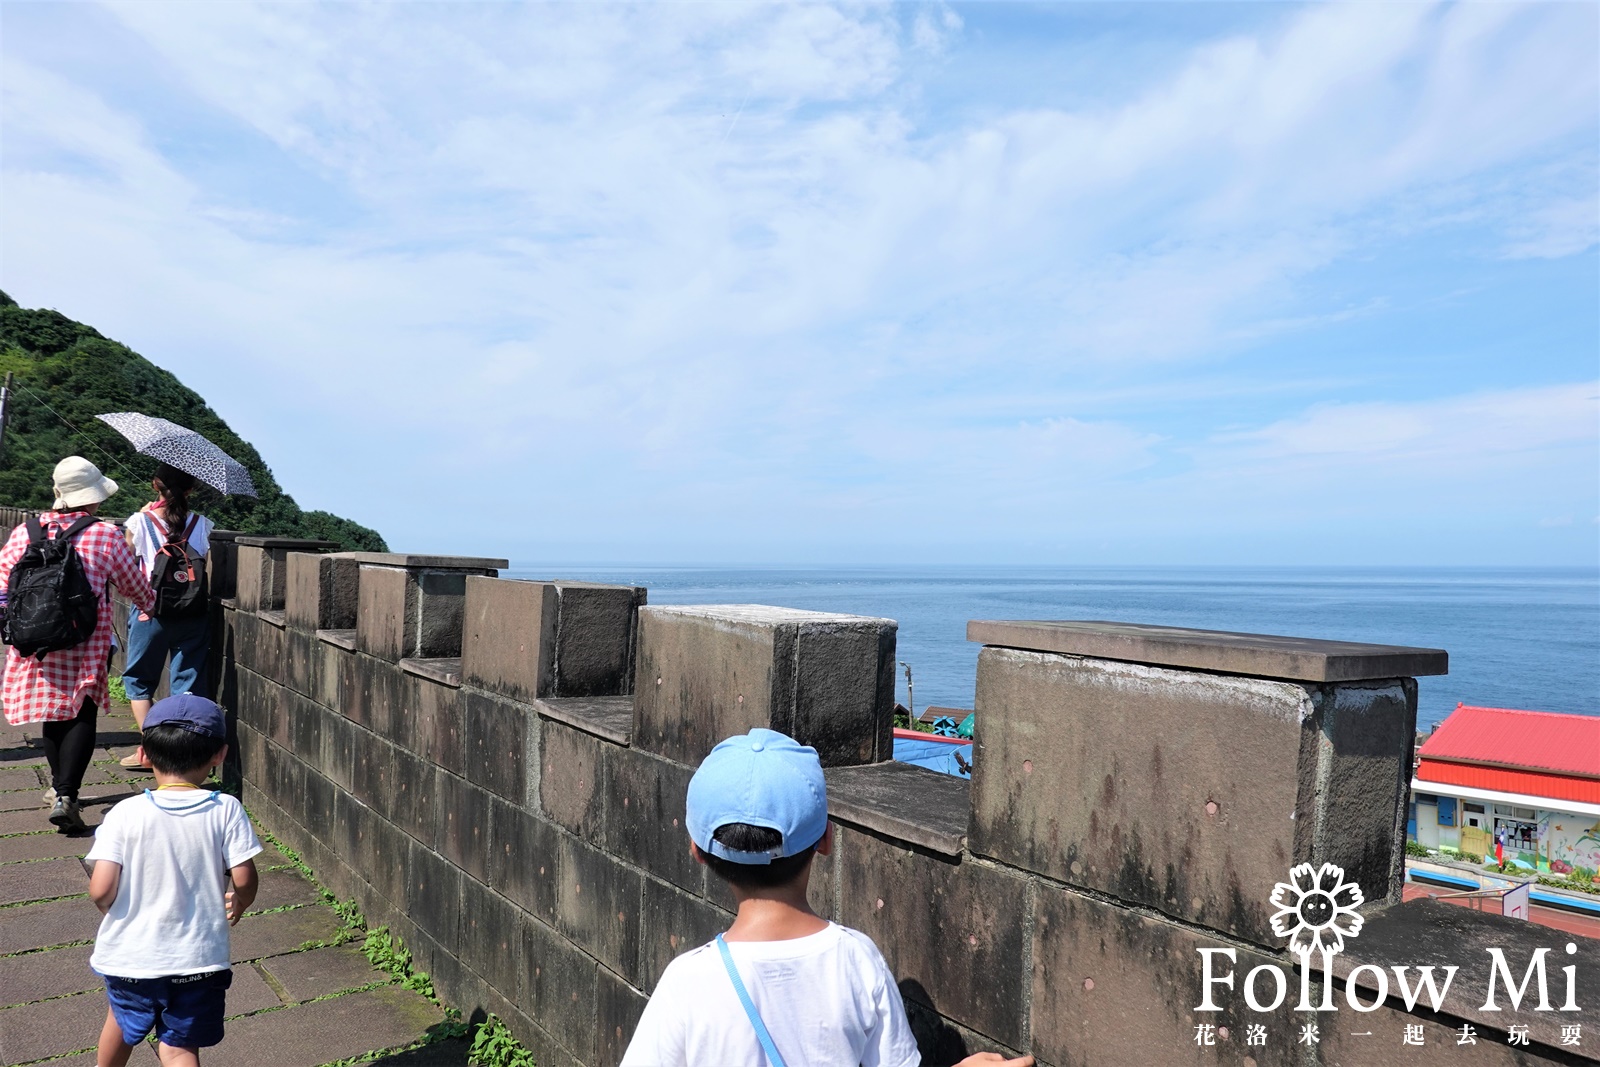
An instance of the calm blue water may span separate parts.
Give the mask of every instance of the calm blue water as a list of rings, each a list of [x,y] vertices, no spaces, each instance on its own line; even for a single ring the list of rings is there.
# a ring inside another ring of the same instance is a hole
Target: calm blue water
[[[611,566],[599,568],[517,567],[507,576],[533,578],[557,577],[645,585],[653,604],[752,603],[889,617],[899,621],[899,658],[912,665],[917,708],[932,704],[972,707],[978,646],[964,640],[968,619],[1096,619],[1445,648],[1450,654],[1450,675],[1420,680],[1420,724],[1429,726],[1446,716],[1458,703],[1600,714],[1600,573],[1593,569],[1393,568],[1389,569],[937,567],[872,568],[708,569]],[[897,698],[908,700],[903,673]]]

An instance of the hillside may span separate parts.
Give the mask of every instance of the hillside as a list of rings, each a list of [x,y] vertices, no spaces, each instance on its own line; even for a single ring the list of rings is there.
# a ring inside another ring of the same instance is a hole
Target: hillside
[[[346,550],[386,551],[384,540],[376,531],[324,511],[304,511],[281,488],[255,448],[237,436],[198,394],[130,349],[53,310],[22,308],[0,291],[0,375],[13,371],[16,381],[0,464],[0,504],[43,508],[52,504],[51,475],[54,465],[65,455],[78,454],[87,457],[122,486],[107,508],[109,514],[129,513],[154,498],[149,483],[156,461],[136,453],[123,437],[93,416],[104,412],[135,411],[164,418],[202,433],[249,469],[260,498],[223,497],[208,488],[197,488],[191,503],[223,528],[253,533],[335,540]]]

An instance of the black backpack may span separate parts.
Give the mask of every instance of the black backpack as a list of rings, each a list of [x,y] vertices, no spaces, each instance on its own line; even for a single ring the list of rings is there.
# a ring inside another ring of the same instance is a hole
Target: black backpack
[[[93,634],[98,621],[99,601],[72,541],[76,535],[97,521],[91,516],[82,516],[53,538],[47,537],[36,516],[25,520],[30,542],[21,559],[12,568],[8,581],[4,640],[24,655],[43,659],[47,652],[75,648]]]
[[[170,532],[162,522],[146,511],[146,517],[164,538],[164,543],[157,553],[150,578],[156,596],[155,617],[166,619],[194,618],[208,611],[208,583],[204,559],[193,552],[188,541],[198,521],[198,516],[192,514],[183,528]]]

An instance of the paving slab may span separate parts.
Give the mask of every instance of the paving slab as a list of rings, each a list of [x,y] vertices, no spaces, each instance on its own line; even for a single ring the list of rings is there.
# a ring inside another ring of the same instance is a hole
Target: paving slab
[[[0,864],[0,905],[25,901],[42,900],[88,892],[88,877],[78,859],[69,857],[26,863]]]
[[[42,788],[41,778],[37,770],[31,766],[0,766],[0,790],[7,791],[23,789],[35,789]]]
[[[30,834],[0,838],[0,865],[7,865],[19,862],[68,857],[81,857],[87,854],[94,841],[93,834],[85,832],[73,834],[52,833],[48,834]]]
[[[205,1054],[205,1067],[258,1067],[269,1063],[276,1067],[316,1067],[324,1063],[410,1043],[443,1018],[439,1009],[415,993],[394,986],[320,1001],[255,1016],[229,1023],[223,1043]]]
[[[259,871],[269,868],[291,866],[290,861],[273,845],[263,840],[263,851],[254,858]]]
[[[101,990],[39,1003],[0,1009],[0,1063],[17,1064],[76,1051],[95,1045],[107,1011],[105,993]]]
[[[44,810],[42,800],[43,788],[36,790],[21,790],[4,793],[0,793],[0,812],[7,812],[27,810]]]
[[[97,1057],[93,1051],[66,1058],[49,1060],[43,1067],[97,1067]],[[131,1067],[159,1067],[159,1060],[149,1045],[145,1044],[135,1049],[128,1062]]]
[[[0,812],[0,835],[9,835],[34,832],[55,832],[55,827],[48,822],[49,809],[41,802],[37,802],[31,809],[27,808],[10,811]]]
[[[231,938],[232,956],[235,962],[265,958],[296,951],[308,941],[330,940],[340,933],[341,926],[330,910],[322,907],[244,917],[233,930]]]
[[[30,953],[5,960],[0,967],[0,1004],[13,1005],[97,989],[102,981],[90,970],[89,961],[93,945]]]
[[[252,964],[238,964],[233,967],[233,979],[226,998],[226,1013],[228,1017],[244,1015],[265,1009],[281,1007],[283,1003],[281,999]]]
[[[73,899],[23,905],[0,909],[0,956],[13,953],[91,939],[96,935],[102,917],[85,896]],[[86,892],[88,882],[84,880],[79,891]],[[0,966],[10,966],[8,961]]]
[[[293,905],[322,904],[322,897],[315,887],[296,870],[290,868],[281,870],[268,870],[260,873],[258,894],[250,909],[253,913]],[[258,855],[258,871],[261,866]]]
[[[140,788],[153,784],[154,780],[152,773],[126,769],[114,762],[93,764],[86,772],[82,785],[119,784],[131,787],[136,786]]]
[[[263,961],[260,965],[297,1002],[389,980],[389,976],[373,967],[360,950],[349,946],[336,946],[280,956]]]

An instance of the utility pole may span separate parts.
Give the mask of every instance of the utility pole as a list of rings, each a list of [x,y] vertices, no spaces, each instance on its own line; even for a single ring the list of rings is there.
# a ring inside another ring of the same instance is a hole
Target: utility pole
[[[904,672],[906,680],[908,693],[908,717],[912,720],[916,719],[914,699],[914,690],[911,665],[905,661],[900,661],[900,666],[904,667]]]
[[[5,432],[8,420],[13,379],[13,373],[8,371],[5,375],[4,384],[0,389],[0,457],[3,457]]]

